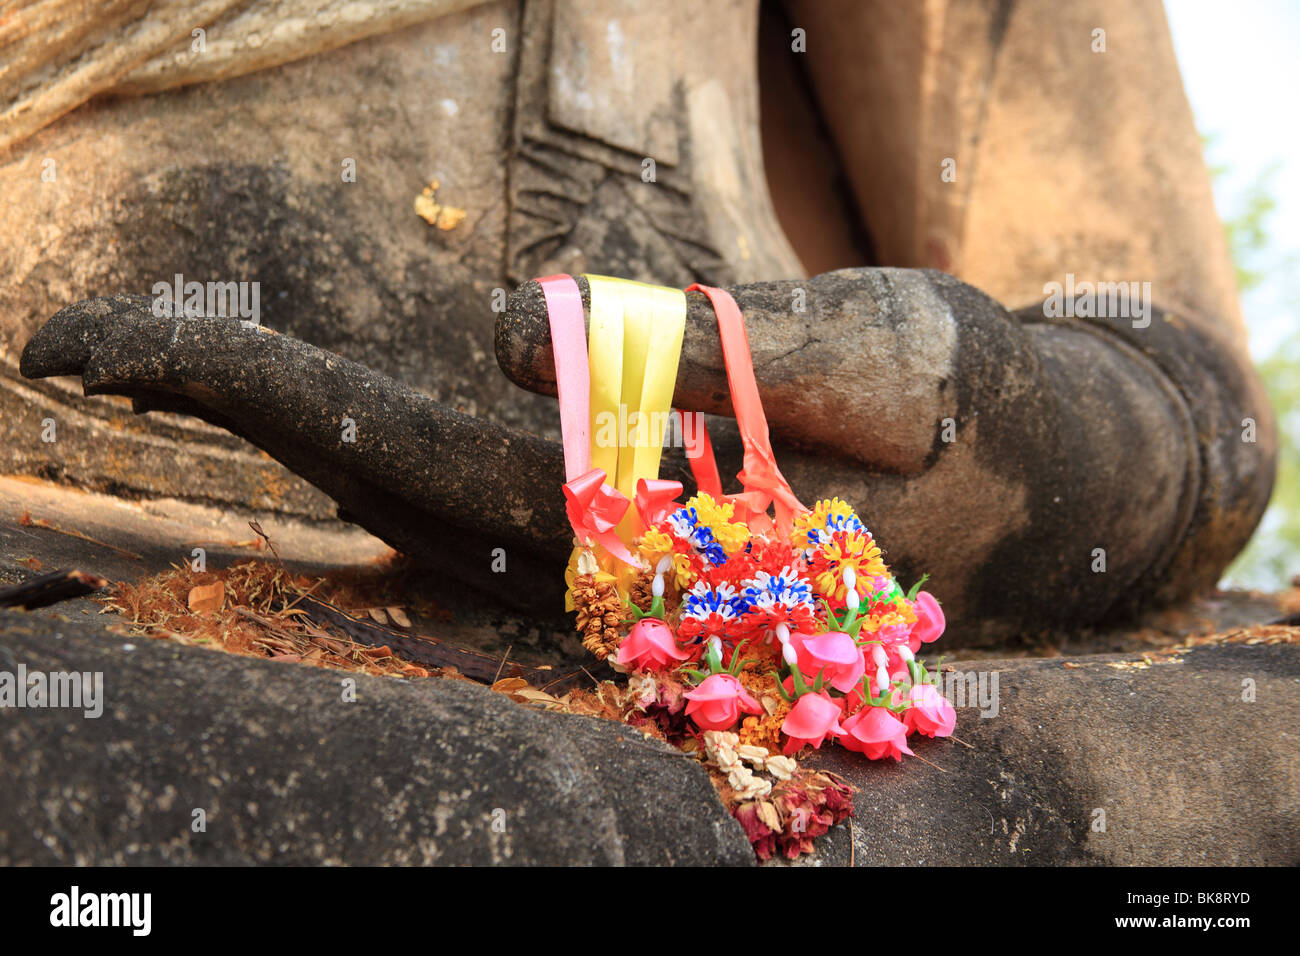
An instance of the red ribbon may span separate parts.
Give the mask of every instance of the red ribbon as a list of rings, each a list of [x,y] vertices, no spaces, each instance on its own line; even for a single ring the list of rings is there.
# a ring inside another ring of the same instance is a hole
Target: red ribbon
[[[788,537],[795,515],[809,510],[797,498],[777,466],[770,442],[769,430],[756,383],[743,317],[733,298],[723,290],[695,283],[685,291],[701,291],[710,299],[717,317],[732,403],[744,448],[743,467],[738,476],[744,489],[743,493],[726,497],[736,504],[735,518],[747,522],[752,530],[761,533],[771,526],[766,514],[769,503],[774,506],[777,528],[783,537]]]
[[[677,498],[681,495],[683,488],[681,482],[659,479],[642,479],[638,481],[635,503],[644,528],[648,529],[659,522],[678,507]]]
[[[638,563],[615,532],[630,504],[629,500],[615,488],[605,483],[606,475],[602,469],[596,468],[565,483],[563,490],[566,498],[566,512],[579,541],[593,540],[625,564],[634,565]]]
[[[703,414],[699,412],[688,412],[677,408],[676,412],[680,420],[684,446],[688,463],[695,479],[698,491],[707,494],[715,500],[721,501],[723,497],[720,475]]]

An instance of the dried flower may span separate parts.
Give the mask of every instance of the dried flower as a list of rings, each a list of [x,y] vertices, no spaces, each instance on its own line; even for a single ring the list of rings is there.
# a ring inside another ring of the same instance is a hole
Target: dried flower
[[[604,659],[618,648],[625,622],[623,599],[612,576],[599,572],[578,575],[574,580],[571,593],[574,606],[577,613],[577,628],[581,636],[584,647],[600,659]]]
[[[791,779],[798,768],[797,762],[792,757],[781,755],[770,755],[766,757],[764,766],[766,771],[779,781],[786,781]]]
[[[772,791],[772,783],[756,776],[746,767],[741,765],[732,769],[728,775],[728,783],[735,790],[737,799],[746,800],[767,796]]]

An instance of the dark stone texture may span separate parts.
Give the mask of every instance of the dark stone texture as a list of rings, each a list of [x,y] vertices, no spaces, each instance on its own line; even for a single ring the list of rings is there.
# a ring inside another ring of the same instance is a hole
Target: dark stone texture
[[[1146,666],[1133,654],[1046,660],[988,661],[954,665],[960,673],[975,670],[999,673],[999,714],[982,720],[976,707],[959,708],[956,734],[975,749],[949,741],[911,740],[917,754],[942,767],[945,773],[915,760],[866,763],[837,747],[818,754],[811,764],[840,773],[857,786],[852,838],[839,827],[820,848],[819,859],[827,863],[869,865],[1300,865],[1300,767],[1295,754],[1296,713],[1300,712],[1300,645],[1204,645]],[[1242,700],[1245,678],[1255,681],[1256,700]],[[1092,830],[1097,809],[1105,812],[1105,832]]]
[[[106,711],[94,721],[67,710],[0,710],[0,863],[560,863],[748,864],[753,856],[739,828],[727,817],[698,764],[617,724],[533,711],[467,682],[358,678],[356,704],[341,701],[341,675],[107,633],[102,618],[0,611],[0,667],[104,672]],[[997,716],[981,720],[974,706],[960,708],[957,735],[972,745],[912,739],[923,761],[870,762],[834,746],[806,757],[806,765],[837,771],[858,787],[852,824],[831,831],[807,863],[868,865],[1005,864],[1295,865],[1300,862],[1300,771],[1295,760],[1294,716],[1300,706],[1300,650],[1293,644],[1202,646],[1146,666],[1133,654],[953,665],[999,675]],[[200,806],[209,814],[206,834],[190,832],[190,812]],[[506,832],[491,832],[496,808],[505,810]],[[1242,701],[1243,679],[1255,680],[1256,700]],[[1091,830],[1097,808],[1105,811],[1106,830]]]
[[[162,409],[196,415],[253,442],[331,496],[344,515],[427,566],[489,589],[505,604],[555,607],[555,588],[573,539],[562,505],[563,467],[559,445],[531,434],[460,413],[363,366],[290,337],[229,320],[156,318],[147,297],[116,296],[82,303],[62,311],[33,336],[23,353],[21,371],[28,376],[81,374],[87,394],[130,395],[139,410]],[[493,572],[494,548],[506,549],[507,573]],[[355,422],[355,441],[344,441],[347,418]]]
[[[747,865],[754,857],[739,825],[726,813],[699,763],[620,724],[530,710],[480,686],[461,681],[406,681],[356,676],[356,703],[342,702],[342,675],[105,633],[101,623],[59,623],[46,616],[0,612],[0,668],[23,662],[31,670],[103,671],[106,703],[102,717],[88,720],[78,711],[44,709],[0,710],[0,864],[508,864]],[[190,830],[195,807],[207,814],[206,833]]]

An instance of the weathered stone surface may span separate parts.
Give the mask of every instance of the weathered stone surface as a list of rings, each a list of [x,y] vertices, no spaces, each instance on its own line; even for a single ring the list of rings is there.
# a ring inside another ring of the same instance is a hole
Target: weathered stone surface
[[[912,741],[916,753],[942,767],[944,772],[916,761],[865,764],[839,748],[817,755],[816,765],[841,773],[857,786],[852,839],[839,827],[821,847],[822,862],[867,865],[1026,865],[1059,864],[1156,865],[1300,865],[1300,749],[1295,745],[1300,708],[1300,643],[1272,645],[1227,644],[1202,646],[1148,666],[1133,654],[1046,660],[992,661],[953,665],[959,670],[999,674],[998,715],[981,720],[976,706],[958,709],[957,735],[975,749],[949,741]],[[1246,680],[1253,681],[1254,701],[1243,701]]]
[[[978,749],[947,742],[914,742],[919,754],[945,768],[945,774],[914,760],[904,766],[869,764],[833,748],[810,759],[845,775],[862,788],[853,837],[843,825],[823,840],[813,863],[922,862],[1272,862],[1294,853],[1298,768],[1288,746],[1297,710],[1297,645],[1282,646],[1205,647],[1144,669],[1133,654],[1039,660],[980,660],[953,666],[999,674],[998,717],[980,720],[977,707],[961,708],[958,735]],[[78,741],[90,729],[112,741],[92,744],[115,755],[114,774],[88,782],[62,754],[65,741],[43,723],[40,738],[51,748],[34,779],[25,774],[0,785],[0,856],[43,825],[71,782],[84,782],[78,817],[67,816],[62,838],[112,856],[124,847],[91,826],[122,809],[136,779],[164,789],[194,769],[175,739],[179,726],[219,724],[229,736],[316,718],[315,682],[324,679],[336,701],[339,675],[199,651],[103,631],[113,619],[84,598],[28,614],[0,616],[0,671],[22,660],[16,642],[40,655],[68,650],[104,664],[113,704],[125,688],[130,721],[84,721],[62,714]],[[34,574],[32,558],[46,568],[79,566],[114,579],[134,579],[190,555],[177,542],[208,541],[210,568],[248,556],[218,544],[244,535],[243,516],[177,502],[123,503],[52,486],[0,479],[0,580],[9,583]],[[456,610],[453,620],[422,625],[439,638],[527,662],[565,665],[586,659],[570,633],[563,641],[538,617],[523,627],[469,612],[448,588],[437,598]],[[231,767],[232,781],[215,791],[242,825],[231,846],[201,851],[235,862],[276,840],[298,855],[314,852],[276,827],[269,811],[250,819],[233,799],[282,802],[276,791],[290,771],[273,771],[265,788],[255,785],[233,749],[204,757],[215,767]],[[306,571],[358,558],[379,543],[341,527],[311,527],[260,516],[289,567]],[[1173,616],[1165,628],[1250,625],[1279,617],[1278,604],[1244,595],[1224,595],[1196,616]],[[328,782],[352,772],[325,764],[332,750],[312,740],[320,776],[300,783],[324,794],[303,833],[334,825],[339,799]],[[0,712],[0,757],[7,767],[33,767],[26,736],[14,752],[3,734],[37,712]],[[140,554],[139,560],[86,541],[9,520],[24,507],[54,523]],[[391,788],[412,765],[400,738],[379,728],[380,757],[399,769],[382,775]],[[1113,631],[1075,638],[1068,648],[1149,646],[1136,636]],[[292,727],[283,742],[262,739],[263,757],[281,746],[291,769],[305,763]],[[399,685],[402,708],[417,700],[414,735],[424,734],[419,685]],[[320,725],[363,737],[375,712],[367,710],[362,729],[342,718]],[[387,860],[423,859],[394,840],[381,846]],[[622,757],[601,766],[602,786],[630,769]],[[464,850],[487,862],[491,849],[473,830]],[[211,710],[191,717],[187,690],[193,685]],[[157,650],[144,668],[121,644]],[[1256,703],[1239,701],[1244,677],[1256,680]],[[157,740],[171,743],[156,766],[145,759]],[[1107,812],[1107,832],[1090,831],[1096,806]],[[158,834],[171,852],[180,833]],[[46,795],[39,807],[30,805],[34,791]],[[156,850],[141,842],[136,859]],[[358,708],[379,700],[366,691]],[[317,797],[301,791],[302,806]]]
[[[747,0],[698,9],[685,0],[659,6],[656,17],[691,21],[694,29],[677,35],[618,29],[641,6],[634,0],[600,4],[450,0],[339,4],[298,0],[293,5],[211,2],[197,21],[173,4],[20,11],[17,22],[31,29],[11,72],[0,78],[0,140],[16,136],[0,163],[0,365],[10,368],[25,341],[48,316],[78,299],[116,292],[143,294],[179,273],[191,281],[260,282],[263,323],[368,365],[465,413],[553,437],[559,433],[553,404],[513,389],[492,360],[493,307],[511,283],[564,266],[657,281],[730,281],[799,274],[798,263],[776,224],[763,179],[752,44],[757,6]],[[9,386],[0,372],[0,467],[107,489],[105,474],[116,469],[123,493],[184,496],[190,489],[151,452],[169,448],[218,472],[205,488],[213,502],[253,502],[270,479],[243,442],[223,463],[221,443],[146,420],[123,426],[98,399],[102,443],[82,453],[40,442],[39,422],[83,411],[81,401]],[[588,82],[614,84],[655,73],[672,83],[677,162],[649,151],[665,120],[661,110],[624,111],[617,144],[604,143],[601,118],[579,115]],[[25,139],[23,121],[48,122],[49,111],[5,107],[17,98],[72,107],[90,95],[160,88],[212,79],[151,96],[110,96],[85,104]],[[619,35],[618,62],[570,45],[552,55],[553,34],[585,19],[601,42]],[[454,229],[435,228],[413,213],[412,200],[434,179],[439,202],[466,211]],[[283,511],[319,517],[320,498],[282,469],[273,468]],[[208,55],[192,56],[190,30],[208,25]],[[655,184],[642,181],[642,159],[655,154],[660,164]],[[117,17],[138,18],[140,30],[123,40]],[[52,36],[59,15],[79,28]],[[141,461],[135,470],[113,467],[134,456]],[[716,50],[723,33],[737,42]]]
[[[492,589],[504,603],[555,607],[556,582],[572,542],[558,491],[564,479],[559,446],[535,435],[458,412],[363,366],[290,337],[226,320],[161,319],[151,316],[149,298],[117,296],[66,309],[35,335],[24,351],[22,371],[31,376],[81,374],[88,393],[131,395],[140,409],[158,408],[198,415],[257,444],[331,496],[345,515],[429,567]],[[494,549],[505,548],[506,572],[500,573]]]
[[[618,724],[530,710],[480,686],[458,681],[408,682],[357,676],[355,703],[343,702],[340,675],[239,658],[145,639],[128,642],[92,626],[57,624],[45,616],[0,612],[0,669],[103,671],[105,711],[97,720],[69,710],[0,710],[0,864],[510,864],[747,865],[754,859],[740,826],[726,813],[698,762]],[[206,811],[206,832],[191,830],[194,809]]]
[[[387,579],[406,606],[415,631],[453,645],[527,665],[548,665],[566,672],[593,662],[574,631],[572,615],[564,613],[561,593],[549,588],[541,610],[525,613],[511,612],[496,593],[465,587],[461,581],[404,564],[385,572],[375,565],[391,555],[391,548],[355,526],[339,521],[312,523],[246,509],[221,509],[170,499],[124,502],[112,496],[73,490],[51,483],[0,477],[0,584],[15,584],[49,570],[78,568],[117,582],[133,583],[195,559],[194,548],[202,546],[207,569],[217,571],[246,560],[278,561],[269,550],[250,548],[249,520],[258,520],[285,566],[294,573],[315,576],[336,572],[354,574],[364,580],[377,574]],[[89,600],[63,603],[50,612],[77,619],[100,612],[100,605]],[[18,519],[25,512],[68,533],[21,524]],[[415,608],[422,604],[438,613],[422,618]],[[509,571],[497,576],[513,583]]]
[[[0,710],[0,863],[622,863],[747,864],[753,859],[742,833],[724,812],[698,764],[617,724],[528,710],[480,687],[458,682],[358,678],[356,704],[341,701],[340,675],[105,633],[102,618],[61,619],[54,609],[28,614],[0,611],[0,669],[99,670],[105,674],[106,711],[93,721],[66,710]],[[811,765],[837,771],[859,787],[851,829],[837,826],[808,863],[874,865],[963,864],[1295,864],[1300,862],[1300,767],[1293,741],[1300,700],[1300,646],[1206,645],[1146,667],[1133,655],[953,665],[998,674],[997,716],[981,720],[976,705],[959,709],[958,736],[972,745],[912,740],[919,755],[936,764],[868,762],[837,747],[806,758]],[[194,808],[207,812],[207,833],[189,830]],[[1241,699],[1246,678],[1254,681],[1255,701]],[[505,831],[490,829],[497,809]]]
[[[674,0],[654,16],[691,20],[692,30],[669,35],[649,29],[634,0],[387,4],[367,26],[312,18],[313,0],[294,0],[292,24],[265,38],[266,3],[205,5],[215,28],[210,60],[164,49],[182,37],[173,4],[150,9],[128,49],[103,46],[121,12],[77,7],[67,18],[86,28],[66,51],[25,39],[0,98],[85,97],[218,78],[156,96],[94,100],[11,146],[0,161],[0,353],[0,467],[135,496],[168,495],[324,518],[327,504],[310,486],[230,437],[171,418],[128,419],[120,405],[16,381],[12,355],[55,310],[102,291],[142,292],[173,278],[260,283],[265,324],[375,369],[471,418],[555,438],[554,404],[509,389],[489,350],[498,291],[533,274],[588,270],[675,285],[698,279],[722,285],[799,275],[801,267],[773,218],[758,137],[753,0],[696,7]],[[840,153],[861,202],[851,227],[871,233],[884,263],[948,266],[1018,304],[1066,265],[1082,277],[1155,279],[1154,298],[1178,304],[1143,335],[1112,322],[1017,325],[972,287],[917,277],[836,285],[801,314],[790,312],[790,283],[751,284],[753,306],[782,320],[754,338],[785,471],[803,496],[837,493],[861,507],[905,578],[930,570],[958,625],[952,642],[998,640],[1022,627],[1093,619],[1133,604],[1178,600],[1212,581],[1252,530],[1268,492],[1273,452],[1271,415],[1250,369],[1224,276],[1230,276],[1156,4],[1149,2],[1111,27],[1154,48],[1118,139],[1135,152],[1084,150],[1066,177],[1046,154],[1085,68],[1113,87],[1135,45],[1093,55],[1082,32],[1067,58],[1042,57],[1045,13],[986,4],[898,12],[874,3],[832,12],[789,4],[808,41],[809,117],[822,107],[832,139],[796,136],[776,121],[782,139]],[[357,484],[346,460],[286,431],[287,415],[259,439],[387,540],[417,553],[433,538],[466,538],[464,522],[427,516],[388,484]],[[568,538],[549,480],[485,505],[490,535],[538,572],[508,594],[532,596]],[[691,321],[683,404],[726,411],[712,326]],[[1129,213],[1003,228],[1025,182],[1063,209],[1118,202]],[[412,213],[411,200],[435,178],[439,201],[466,210],[459,226],[437,230]],[[952,148],[961,166],[956,183],[920,171]],[[476,573],[482,566],[439,545],[424,558]],[[468,455],[455,469],[499,477],[499,458]],[[857,366],[858,375],[807,388],[818,368]],[[78,440],[47,444],[39,436],[47,417]],[[1154,113],[1162,120],[1152,143],[1128,134]],[[1024,74],[1052,95],[1036,98],[1009,78]],[[427,483],[428,469],[408,467],[392,482]],[[861,91],[889,101],[890,111],[863,110]],[[718,444],[730,469],[736,446],[723,427]],[[951,417],[958,440],[943,444],[936,426]],[[1258,423],[1258,443],[1241,442],[1243,419]],[[1107,550],[1107,575],[1092,574],[1095,548]],[[966,222],[969,198],[980,199],[978,230]],[[49,121],[43,108],[0,116]],[[656,78],[644,96],[628,85],[648,74]],[[799,208],[797,181],[776,185]],[[1151,189],[1152,167],[1177,189]],[[21,77],[49,79],[48,90],[24,88]],[[513,477],[553,473],[539,461]],[[798,453],[834,445],[840,457]],[[809,181],[813,164],[785,164]],[[1002,134],[974,136],[985,119]]]
[[[1069,4],[988,0],[907,5],[881,0],[783,0],[790,26],[806,30],[809,51],[797,56],[850,185],[857,215],[867,224],[880,265],[934,268],[953,273],[1015,309],[1038,302],[1046,281],[1064,282],[1067,271],[1081,281],[1148,281],[1156,300],[1219,332],[1242,357],[1245,340],[1233,270],[1215,208],[1202,145],[1182,84],[1163,6],[1158,0],[1085,0]],[[800,182],[807,164],[788,164],[788,176],[772,183],[784,224],[801,215],[804,195],[815,188]],[[789,124],[773,125],[771,139],[787,139],[786,148],[816,156],[816,139],[788,137]]]

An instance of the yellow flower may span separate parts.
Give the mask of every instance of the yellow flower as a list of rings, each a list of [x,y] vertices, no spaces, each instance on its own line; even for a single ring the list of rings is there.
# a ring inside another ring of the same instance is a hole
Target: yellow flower
[[[843,578],[845,568],[853,568],[856,574],[856,589],[861,598],[870,592],[874,578],[889,574],[881,551],[867,531],[839,532],[819,547],[810,564],[815,590],[838,606],[843,603],[847,592]]]
[[[828,500],[824,499],[816,502],[812,510],[796,517],[792,529],[791,542],[794,547],[804,549],[817,547],[821,536],[816,539],[810,537],[811,532],[825,532],[829,529],[847,528],[852,529],[861,524],[853,508],[841,499],[837,497]]]
[[[709,528],[714,538],[729,557],[743,549],[749,540],[750,531],[747,525],[734,521],[735,505],[730,502],[717,502],[708,494],[700,492],[686,502],[686,507],[695,509],[699,525]]]
[[[689,555],[674,551],[672,537],[657,528],[650,528],[642,538],[638,546],[639,553],[651,569],[656,569],[663,556],[672,555],[675,574],[674,583],[679,591],[689,590],[696,576],[691,566]]]
[[[700,492],[686,502],[686,507],[695,509],[700,524],[711,526],[732,520],[734,516],[734,504],[730,502],[717,502],[708,494]]]

